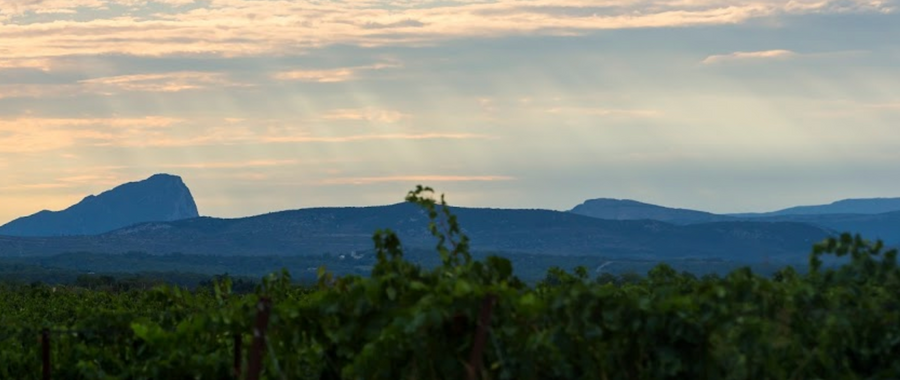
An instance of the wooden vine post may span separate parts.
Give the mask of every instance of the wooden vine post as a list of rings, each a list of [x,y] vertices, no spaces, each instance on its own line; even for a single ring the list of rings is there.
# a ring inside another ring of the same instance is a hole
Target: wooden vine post
[[[233,371],[235,379],[240,379],[241,375],[242,355],[242,335],[237,333],[233,335],[234,350],[233,361]]]
[[[248,361],[248,371],[247,380],[259,380],[262,368],[262,360],[266,337],[265,336],[268,325],[271,307],[271,300],[266,297],[262,297],[257,305],[257,313],[256,322],[253,331],[253,339]]]
[[[483,354],[486,342],[487,334],[490,327],[490,322],[494,306],[497,300],[496,295],[488,295],[483,299],[473,342],[473,346],[467,368],[467,380],[477,380],[482,369]]]

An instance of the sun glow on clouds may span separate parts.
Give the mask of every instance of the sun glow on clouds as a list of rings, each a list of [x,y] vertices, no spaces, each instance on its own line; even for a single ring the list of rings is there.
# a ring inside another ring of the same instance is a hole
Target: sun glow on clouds
[[[215,86],[235,86],[239,84],[231,82],[221,73],[197,72],[173,72],[171,73],[123,75],[119,76],[94,78],[79,81],[79,83],[85,85],[86,91],[104,94],[109,94],[121,91],[172,92],[200,89]]]
[[[180,121],[179,119],[163,117],[147,117],[143,118],[94,118],[76,119],[54,118],[20,118],[9,120],[0,120],[0,153],[31,153],[57,150],[81,144],[96,145],[102,145],[129,139],[137,139],[149,135],[157,134],[159,130],[163,130]]]
[[[284,143],[341,143],[374,141],[453,140],[490,139],[489,135],[466,133],[436,133],[432,132],[410,133],[371,133],[325,136],[313,135],[295,127],[279,128],[261,128],[251,125],[210,126],[186,131],[182,128],[174,128],[192,123],[188,120],[156,116],[141,118],[95,118],[73,119],[38,118],[19,118],[11,120],[0,120],[0,153],[30,153],[56,150],[77,145],[101,147],[190,147],[243,144]],[[369,113],[344,110],[324,114],[324,119],[363,119],[390,123],[401,119],[405,115],[388,111],[373,111]]]
[[[348,142],[365,141],[400,140],[458,140],[481,139],[490,139],[492,136],[478,134],[464,133],[389,133],[387,134],[368,134],[341,136],[274,136],[265,138],[265,141],[270,142],[294,143],[301,142],[340,143]]]
[[[398,68],[403,67],[399,62],[382,62],[370,65],[351,67],[343,67],[331,69],[296,69],[278,72],[272,75],[275,80],[326,83],[344,82],[358,79],[361,74],[370,71]]]
[[[721,1],[684,2],[679,0],[661,1],[600,2],[581,0],[552,0],[470,2],[466,1],[393,3],[370,1],[341,2],[220,0],[193,3],[189,8],[157,2],[158,6],[170,6],[166,11],[145,10],[138,4],[123,8],[118,2],[97,0],[63,1],[6,1],[0,3],[0,16],[8,20],[0,26],[0,49],[6,59],[22,59],[33,64],[47,57],[90,54],[127,54],[145,56],[204,53],[225,56],[292,53],[332,44],[352,44],[366,46],[393,44],[426,44],[454,37],[497,36],[526,33],[571,35],[590,30],[730,24],[776,14],[799,14],[819,12],[889,11],[893,8],[889,2],[862,0],[803,0],[786,2],[769,0],[759,0],[736,3]],[[96,16],[84,21],[62,20],[27,22],[29,13],[74,10],[89,17],[90,10],[104,10],[116,15],[105,17]],[[281,74],[288,79],[323,81],[340,81],[353,74],[351,69],[332,71],[298,71]]]
[[[323,113],[321,118],[325,120],[358,120],[371,122],[394,123],[407,118],[411,117],[411,115],[396,111],[379,109],[372,107],[361,109],[341,109],[333,110]]]
[[[714,55],[710,55],[701,62],[704,64],[714,64],[735,61],[768,60],[766,59],[785,59],[798,56],[798,54],[792,51],[786,50],[768,50],[766,51],[742,52],[736,52],[728,54]]]
[[[181,164],[174,164],[160,165],[166,168],[179,169],[225,169],[248,168],[271,167],[295,165],[299,163],[299,160],[249,160],[251,161],[229,162],[208,162]]]

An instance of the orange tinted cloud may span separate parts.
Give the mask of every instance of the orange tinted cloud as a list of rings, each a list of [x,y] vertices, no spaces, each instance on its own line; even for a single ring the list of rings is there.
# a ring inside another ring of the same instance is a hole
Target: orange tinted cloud
[[[625,109],[603,108],[577,107],[553,107],[545,110],[547,113],[564,115],[567,114],[574,114],[590,116],[607,117],[638,118],[656,117],[661,115],[660,111],[648,109]]]
[[[295,81],[325,83],[344,82],[356,79],[362,72],[368,71],[402,67],[398,63],[390,62],[383,62],[375,64],[364,66],[346,67],[330,69],[300,69],[277,72],[272,75],[274,79],[286,81]]]
[[[325,120],[350,120],[389,123],[395,123],[399,121],[410,117],[410,115],[397,111],[380,109],[372,107],[358,109],[338,109],[329,111],[324,113],[321,118]]]
[[[323,83],[342,82],[350,80],[355,77],[355,71],[347,68],[338,68],[340,69],[317,70],[296,70],[280,72],[273,75],[274,78],[280,80],[286,80]]]
[[[297,160],[251,160],[249,161],[221,162],[207,162],[183,164],[178,164],[162,165],[162,167],[169,168],[198,169],[238,169],[247,168],[270,167],[294,165],[300,162]]]
[[[397,140],[442,140],[487,139],[492,136],[467,133],[437,133],[433,132],[411,133],[372,133],[335,136],[323,136],[311,135],[299,127],[260,128],[254,125],[235,124],[221,125],[209,121],[193,120],[189,128],[174,128],[187,122],[183,119],[154,116],[141,118],[42,118],[24,117],[0,121],[0,152],[13,153],[42,152],[71,147],[177,147],[223,145],[280,143],[340,143]]]
[[[110,93],[122,91],[163,92],[175,92],[200,89],[218,86],[235,86],[239,84],[229,81],[222,73],[198,72],[171,72],[168,73],[124,75],[120,76],[104,77],[82,80],[78,82],[85,86],[85,92]]]
[[[155,56],[181,54],[210,54],[227,57],[266,54],[294,54],[313,48],[334,44],[369,46],[398,44],[415,45],[430,44],[447,38],[470,37],[488,37],[525,34],[576,34],[591,30],[733,24],[756,18],[783,14],[826,13],[857,11],[890,12],[891,3],[866,0],[799,0],[789,1],[759,0],[735,3],[727,1],[671,1],[501,0],[489,2],[452,1],[436,3],[426,2],[385,3],[376,1],[330,2],[307,1],[211,0],[194,3],[202,6],[194,9],[171,8],[164,11],[146,9],[138,2],[129,12],[107,17],[91,16],[84,11],[85,21],[61,20],[0,24],[0,52],[3,57],[43,67],[42,59],[74,55],[126,54],[141,56]],[[0,7],[1,18],[13,19],[27,12],[59,12],[66,10],[102,9],[113,3],[99,0],[47,0],[43,1],[12,1],[13,6]],[[280,74],[286,79],[321,81],[341,81],[353,75],[352,70],[345,69],[336,71],[297,71]]]
[[[8,120],[0,120],[0,152],[17,153],[50,151],[77,145],[95,145],[145,134],[154,134],[180,121],[180,119],[160,117],[130,118],[86,118],[80,119],[58,118],[34,118],[24,117]]]
[[[727,54],[715,55],[711,55],[705,58],[702,62],[704,64],[714,64],[735,61],[762,60],[775,59],[784,59],[797,56],[798,54],[792,51],[786,50],[768,50],[764,51],[740,52],[735,52]]]
[[[434,140],[438,139],[442,140],[481,139],[487,139],[492,137],[485,135],[466,133],[388,133],[384,134],[365,134],[341,136],[274,136],[263,139],[268,142],[328,142],[333,143],[363,141],[394,140]]]
[[[109,95],[120,94],[126,92],[158,92],[169,93],[212,88],[233,87],[246,87],[251,85],[229,80],[223,73],[199,72],[171,72],[169,73],[139,74],[103,77],[80,80],[74,83],[48,84],[5,84],[0,91],[0,99],[9,98],[41,98],[70,97],[88,94]]]

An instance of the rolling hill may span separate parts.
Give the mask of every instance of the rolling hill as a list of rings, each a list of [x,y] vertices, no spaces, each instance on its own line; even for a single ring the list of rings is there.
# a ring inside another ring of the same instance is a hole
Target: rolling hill
[[[662,221],[680,225],[689,224],[728,221],[733,221],[737,218],[695,210],[665,207],[631,200],[624,200],[604,198],[600,198],[586,201],[572,209],[572,213],[603,219],[620,220],[638,220],[645,219]]]
[[[406,247],[431,248],[436,243],[427,231],[427,217],[417,206],[405,203],[387,206],[351,208],[314,208],[279,212],[238,219],[197,218],[177,221],[144,223],[93,236],[37,237],[0,237],[0,256],[21,256],[50,255],[68,252],[120,253],[134,251],[156,254],[182,253],[186,254],[259,256],[266,255],[315,255],[352,252],[372,249],[372,233],[378,229],[388,228],[398,233]],[[831,231],[803,223],[752,221],[706,223],[682,226],[651,220],[623,221],[605,220],[560,211],[469,208],[453,208],[465,232],[471,237],[473,250],[558,255],[584,255],[638,259],[704,258],[712,257],[748,261],[806,258],[812,244],[828,236]]]
[[[900,211],[900,198],[866,198],[862,199],[847,199],[836,201],[832,203],[824,205],[798,206],[771,212],[757,213],[729,214],[729,215],[742,218],[753,217],[770,217],[790,215],[815,215],[838,214],[877,214],[898,211]]]

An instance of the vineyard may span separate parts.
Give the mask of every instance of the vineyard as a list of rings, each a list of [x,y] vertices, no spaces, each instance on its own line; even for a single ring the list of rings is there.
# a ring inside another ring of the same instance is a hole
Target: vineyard
[[[232,293],[230,279],[193,291],[168,286],[147,290],[109,291],[38,285],[0,287],[0,379],[244,379],[835,379],[884,379],[900,377],[900,269],[896,262],[897,252],[847,234],[813,246],[808,270],[801,274],[788,267],[771,276],[759,276],[744,268],[723,276],[697,277],[660,265],[638,280],[624,282],[614,277],[589,278],[586,270],[550,270],[543,281],[532,286],[515,278],[510,261],[497,257],[473,261],[467,239],[443,199],[433,199],[431,189],[420,187],[406,197],[426,210],[442,264],[434,269],[424,269],[404,259],[402,243],[391,231],[377,231],[373,238],[378,260],[369,277],[334,277],[322,268],[317,287],[296,287],[287,272],[266,276],[254,293]],[[841,267],[823,267],[825,255],[845,258]]]

